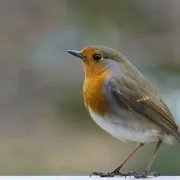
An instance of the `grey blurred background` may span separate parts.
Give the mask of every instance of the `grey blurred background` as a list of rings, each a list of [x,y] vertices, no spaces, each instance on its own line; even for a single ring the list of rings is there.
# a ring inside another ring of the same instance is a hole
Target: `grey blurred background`
[[[133,149],[136,144],[125,144],[115,139],[98,127],[90,118],[84,107],[82,95],[82,87],[84,76],[81,62],[67,53],[67,49],[79,50],[90,45],[102,45],[114,48],[122,52],[152,83],[155,88],[164,99],[178,122],[180,122],[180,0],[174,0],[85,0],[0,0],[0,175],[87,175],[94,171],[111,171]],[[164,175],[180,175],[180,148],[163,145],[157,157],[152,170],[160,172]],[[152,156],[156,144],[150,144],[143,149],[124,167],[124,171],[132,170],[140,172],[145,169]]]

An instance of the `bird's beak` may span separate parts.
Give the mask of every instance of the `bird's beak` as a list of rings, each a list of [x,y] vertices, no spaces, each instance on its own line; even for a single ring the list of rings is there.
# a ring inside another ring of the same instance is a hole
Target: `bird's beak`
[[[76,57],[83,59],[85,59],[87,57],[85,56],[79,51],[72,50],[68,50],[66,51]]]

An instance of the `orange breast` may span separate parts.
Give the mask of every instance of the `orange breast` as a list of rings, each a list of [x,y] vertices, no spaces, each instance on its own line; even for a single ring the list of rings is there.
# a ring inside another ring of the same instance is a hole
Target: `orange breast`
[[[101,116],[104,116],[108,109],[108,103],[106,94],[103,93],[103,89],[104,79],[111,73],[107,72],[104,72],[104,73],[98,76],[93,76],[85,79],[84,83],[83,88],[84,101],[88,111],[89,111],[89,108],[95,113]]]

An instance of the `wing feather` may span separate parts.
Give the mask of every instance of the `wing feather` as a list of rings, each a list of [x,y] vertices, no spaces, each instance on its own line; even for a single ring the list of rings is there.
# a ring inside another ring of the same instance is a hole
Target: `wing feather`
[[[126,74],[126,76],[117,77],[113,77],[109,80],[108,87],[115,98],[117,102],[123,104],[128,108],[133,111],[144,116],[155,123],[167,132],[172,134],[179,139],[180,139],[180,133],[178,129],[178,127],[170,111],[167,106],[163,102],[161,97],[159,97],[149,84],[145,78],[140,74],[138,74],[139,78],[138,79],[137,77],[138,81],[128,74]]]

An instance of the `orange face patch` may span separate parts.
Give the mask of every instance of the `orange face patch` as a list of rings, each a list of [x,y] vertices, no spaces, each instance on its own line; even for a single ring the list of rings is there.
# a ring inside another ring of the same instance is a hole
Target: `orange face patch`
[[[95,49],[88,47],[83,49],[82,48],[81,52],[83,55],[87,57],[87,59],[91,59],[94,54],[101,54],[101,52]]]
[[[81,51],[81,53],[87,58],[82,60],[84,67],[85,74],[86,78],[89,77],[91,77],[99,75],[106,71],[103,61],[103,60],[98,61],[100,62],[96,62],[93,58],[94,55],[97,54],[101,55],[101,52],[95,49],[91,48],[86,48]]]
[[[86,55],[86,59],[82,60],[84,66],[85,74],[85,79],[83,87],[83,91],[84,99],[87,109],[89,110],[89,108],[95,113],[101,116],[104,116],[108,109],[108,103],[106,95],[102,93],[103,89],[104,82],[105,78],[111,73],[108,71],[107,71],[104,65],[103,60],[101,60],[98,62],[94,61],[93,56],[93,55],[97,54],[101,54],[99,51],[91,48],[86,48],[81,51],[81,52],[85,57]]]

